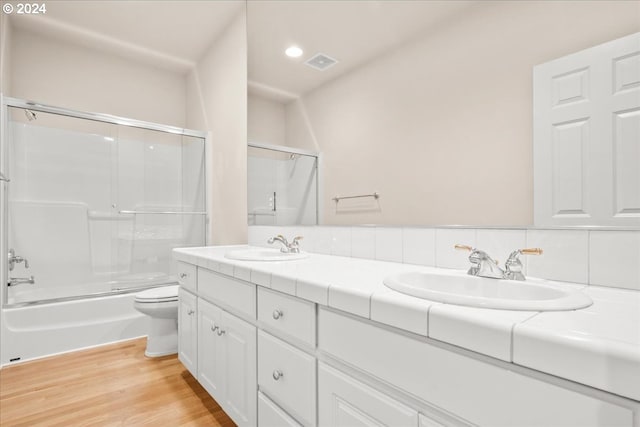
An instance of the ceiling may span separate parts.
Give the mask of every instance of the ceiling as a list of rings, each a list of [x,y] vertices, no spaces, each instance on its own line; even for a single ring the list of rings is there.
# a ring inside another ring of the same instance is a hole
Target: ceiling
[[[267,97],[284,102],[306,93],[323,84],[431,30],[477,2],[473,1],[399,0],[374,1],[350,0],[332,1],[328,0],[304,1],[278,0],[249,0],[247,9],[248,37],[248,72],[250,93]],[[318,71],[304,64],[307,59],[320,52],[338,60],[337,64],[323,71]],[[305,51],[301,58],[294,59],[284,56],[284,50],[291,45],[297,45]]]
[[[223,31],[230,22],[245,6],[245,1],[241,0],[189,1],[185,0],[157,1],[115,0],[110,1],[92,0],[77,0],[71,1],[46,1],[46,15],[11,15],[11,26],[27,30],[51,37],[145,61],[160,67],[182,72],[189,70],[202,56],[210,45]]]
[[[142,0],[57,0],[46,2],[46,15],[11,15],[10,20],[13,27],[122,56],[178,72],[191,70],[211,44],[242,9],[247,8],[249,92],[285,102],[295,98],[431,30],[472,5],[477,1],[449,0],[247,0]],[[337,65],[320,72],[305,65],[303,61],[320,52],[338,60]],[[293,43],[305,50],[302,58],[294,59],[284,56],[284,50]]]

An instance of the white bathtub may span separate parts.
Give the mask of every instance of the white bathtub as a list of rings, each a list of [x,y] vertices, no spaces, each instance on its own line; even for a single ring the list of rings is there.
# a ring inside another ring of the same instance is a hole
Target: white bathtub
[[[29,306],[6,308],[2,309],[2,327],[0,353],[0,364],[5,365],[99,345],[140,337],[147,334],[148,317],[133,308],[135,293],[123,294]]]

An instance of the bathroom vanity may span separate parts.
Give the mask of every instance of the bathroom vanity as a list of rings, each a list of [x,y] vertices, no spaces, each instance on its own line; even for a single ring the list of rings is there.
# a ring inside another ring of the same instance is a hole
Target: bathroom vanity
[[[305,259],[273,262],[232,260],[224,255],[240,246],[174,249],[180,280],[179,359],[239,426],[335,426],[382,425],[428,427],[455,425],[529,425],[596,426],[601,425],[640,426],[640,353],[636,337],[614,330],[638,318],[637,292],[595,289],[583,290],[595,301],[591,307],[576,311],[539,313],[528,311],[491,310],[442,304],[401,294],[383,286],[384,277],[409,271],[436,272],[436,268],[314,254]],[[609,316],[615,324],[592,323]],[[569,329],[579,334],[572,336],[562,331]]]

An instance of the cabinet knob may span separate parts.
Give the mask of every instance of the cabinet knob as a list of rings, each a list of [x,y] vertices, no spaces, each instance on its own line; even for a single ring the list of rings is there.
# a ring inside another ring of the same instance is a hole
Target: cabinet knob
[[[283,373],[279,370],[274,370],[272,375],[274,380],[277,381],[281,378],[283,377]]]
[[[180,272],[179,277],[183,279],[187,277],[189,275],[186,273],[181,273]]]
[[[223,336],[221,335],[225,334],[226,331],[218,328],[217,335],[219,336]]]
[[[272,315],[273,319],[277,320],[282,317],[284,315],[282,311],[278,309],[277,309],[273,311]]]
[[[194,314],[195,312],[194,310],[190,309],[187,311],[188,316],[189,315],[190,316]]]
[[[218,326],[214,326],[212,323],[211,327],[211,331],[213,332],[217,332],[215,331],[219,329],[219,327]]]

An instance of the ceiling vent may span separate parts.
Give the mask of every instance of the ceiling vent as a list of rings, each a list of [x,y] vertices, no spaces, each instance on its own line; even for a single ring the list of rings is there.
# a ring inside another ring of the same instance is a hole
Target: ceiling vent
[[[338,62],[337,60],[332,58],[327,55],[320,53],[318,53],[304,63],[309,66],[319,71],[323,71],[334,65]]]

